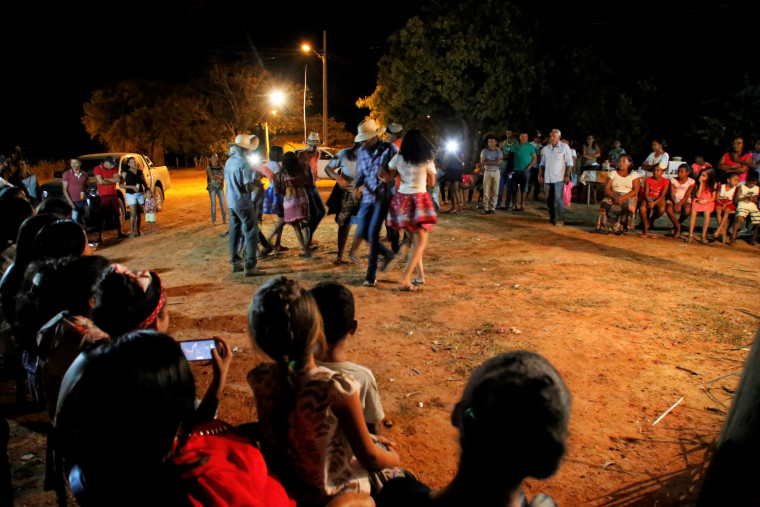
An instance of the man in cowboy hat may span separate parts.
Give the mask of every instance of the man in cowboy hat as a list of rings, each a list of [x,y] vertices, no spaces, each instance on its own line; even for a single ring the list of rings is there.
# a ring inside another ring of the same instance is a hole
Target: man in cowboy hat
[[[380,140],[378,136],[386,130],[379,127],[374,120],[368,119],[359,124],[358,134],[355,138],[355,142],[361,142],[357,157],[356,176],[354,182],[358,198],[359,188],[363,186],[362,201],[360,213],[361,221],[357,230],[357,236],[369,243],[370,249],[367,271],[364,286],[374,286],[376,282],[376,275],[379,254],[383,256],[383,261],[379,268],[382,272],[394,258],[395,254],[381,243],[379,237],[380,229],[386,218],[395,189],[395,182],[384,183],[378,176],[382,170],[387,170],[388,163],[396,153],[395,148],[390,143]]]
[[[255,173],[260,172],[266,175],[265,168],[259,165],[252,166],[247,157],[250,153],[258,148],[259,140],[255,135],[238,134],[233,143],[227,143],[232,155],[227,161],[224,169],[225,189],[225,196],[227,201],[229,220],[229,228],[230,262],[232,266],[232,272],[244,271],[244,276],[251,276],[260,275],[265,273],[257,267],[258,238],[259,234],[257,215],[257,204],[254,200],[253,196],[261,186],[260,178]],[[239,247],[242,241],[246,248],[246,258],[244,263],[239,254]]]
[[[320,152],[318,148],[322,143],[317,132],[311,132],[306,142],[307,148],[301,151],[298,155],[299,160],[308,167],[310,168],[312,175],[312,184],[308,190],[309,206],[309,220],[310,242],[313,237],[317,227],[326,213],[325,207],[315,183],[318,177],[318,161],[320,157]]]

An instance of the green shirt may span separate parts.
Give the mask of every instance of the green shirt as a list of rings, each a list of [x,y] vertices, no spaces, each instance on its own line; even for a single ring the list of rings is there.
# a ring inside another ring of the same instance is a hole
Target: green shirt
[[[523,145],[518,145],[513,151],[515,159],[514,167],[515,171],[520,170],[525,170],[531,162],[532,155],[536,154],[536,150],[532,143],[529,142]]]

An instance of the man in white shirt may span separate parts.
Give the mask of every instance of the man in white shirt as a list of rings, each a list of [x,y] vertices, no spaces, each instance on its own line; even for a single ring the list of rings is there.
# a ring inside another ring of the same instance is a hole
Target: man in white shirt
[[[571,172],[573,165],[572,154],[568,145],[561,142],[561,133],[557,128],[550,132],[550,142],[542,149],[539,171],[539,183],[544,185],[547,195],[547,202],[549,210],[551,223],[558,226],[564,226],[564,205],[563,192],[565,183],[569,182]]]

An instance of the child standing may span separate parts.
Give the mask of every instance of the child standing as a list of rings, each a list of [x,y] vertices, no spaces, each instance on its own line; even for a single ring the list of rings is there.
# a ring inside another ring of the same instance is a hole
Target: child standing
[[[156,222],[157,204],[153,193],[150,188],[146,188],[144,196],[144,210],[146,222],[150,230],[144,234],[149,234],[153,233],[155,227],[155,234],[159,233],[158,227]]]
[[[716,189],[714,172],[711,170],[702,170],[699,175],[699,184],[697,188],[697,197],[692,204],[689,235],[685,242],[689,243],[693,238],[693,234],[695,226],[697,214],[702,212],[704,217],[703,230],[700,242],[707,245],[707,233],[709,228],[710,214],[714,211],[717,194]]]
[[[279,187],[279,191],[283,198],[283,214],[285,223],[291,224],[294,228],[298,240],[302,248],[301,257],[311,257],[310,247],[309,210],[309,201],[307,191],[311,184],[311,171],[302,164],[293,152],[288,152],[283,156],[282,171],[278,173],[276,181]]]
[[[352,377],[360,384],[359,395],[361,402],[365,421],[370,432],[376,435],[381,433],[384,413],[380,399],[378,386],[372,371],[363,366],[347,361],[345,350],[346,338],[356,332],[355,308],[353,295],[346,287],[336,282],[322,282],[313,287],[310,291],[316,302],[322,317],[327,346],[316,362],[317,365]]]
[[[731,239],[729,244],[734,244],[737,233],[748,215],[755,228],[754,233],[750,243],[752,245],[756,244],[760,220],[760,211],[758,208],[758,196],[760,193],[760,188],[758,185],[758,172],[752,171],[746,175],[746,184],[739,186],[737,191],[735,191],[734,201],[737,207],[736,212],[737,221],[734,226]]]
[[[360,385],[351,377],[317,365],[313,353],[316,347],[325,347],[322,320],[314,297],[294,280],[278,277],[259,288],[248,310],[248,330],[253,342],[275,362],[261,362],[248,375],[248,382],[254,392],[262,436],[262,451],[269,465],[278,477],[290,480],[291,491],[299,493],[297,501],[322,505],[343,491],[367,493],[381,489],[380,477],[405,475],[396,468],[400,458],[393,448],[395,444],[379,436],[372,436],[367,429],[359,396]]]
[[[727,179],[727,183],[719,185],[719,189],[716,206],[716,217],[719,225],[715,233],[715,239],[722,235],[722,241],[725,245],[728,225],[730,215],[736,214],[736,205],[733,201],[739,180],[739,173],[728,173]]]
[[[643,198],[641,200],[639,208],[640,215],[644,229],[640,236],[643,238],[649,236],[648,232],[650,224],[654,224],[655,220],[665,213],[665,200],[670,182],[662,177],[663,169],[658,165],[653,168],[653,176],[646,179]],[[651,219],[649,214],[651,210]]]

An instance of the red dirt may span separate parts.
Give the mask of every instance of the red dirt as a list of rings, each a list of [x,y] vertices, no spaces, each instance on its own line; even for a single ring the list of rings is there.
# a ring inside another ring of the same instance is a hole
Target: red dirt
[[[715,440],[731,400],[727,390],[735,388],[739,377],[716,378],[741,371],[743,360],[757,324],[753,305],[760,265],[757,250],[743,243],[733,246],[688,244],[667,238],[642,239],[635,235],[619,237],[590,234],[596,210],[574,203],[565,228],[549,226],[544,204],[530,203],[523,214],[479,215],[472,205],[463,215],[441,215],[425,257],[428,283],[417,293],[398,293],[399,263],[382,275],[378,289],[361,287],[365,265],[334,266],[336,227],[332,216],[325,219],[314,237],[321,243],[316,260],[299,259],[292,231],[285,229],[283,243],[293,248],[277,258],[260,262],[268,276],[248,279],[229,272],[227,239],[218,237],[224,229],[210,224],[204,172],[190,170],[173,172],[165,210],[157,216],[161,234],[105,244],[98,253],[134,268],[159,270],[168,289],[171,334],[179,340],[221,336],[236,350],[219,415],[231,424],[255,420],[255,407],[245,374],[260,360],[246,335],[246,311],[253,294],[270,276],[282,274],[302,280],[306,286],[330,278],[349,285],[355,297],[359,329],[348,345],[349,358],[374,370],[390,426],[385,435],[396,442],[404,465],[431,487],[441,487],[454,475],[459,443],[448,418],[473,367],[497,353],[524,348],[545,355],[560,371],[574,395],[568,453],[557,475],[546,481],[527,480],[524,487],[529,496],[543,491],[563,505],[693,505],[711,445]],[[40,459],[44,459],[44,441],[39,434],[26,430],[22,418],[14,418],[10,455],[19,505],[55,504],[51,493],[41,493]],[[210,367],[193,365],[200,391],[209,383]],[[683,395],[684,401],[653,428],[653,421]],[[272,229],[272,217],[265,217],[264,230]],[[21,460],[30,451],[35,458]]]

